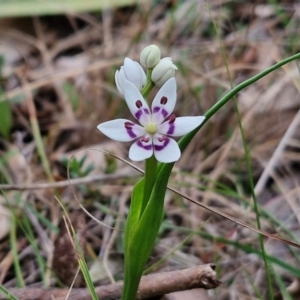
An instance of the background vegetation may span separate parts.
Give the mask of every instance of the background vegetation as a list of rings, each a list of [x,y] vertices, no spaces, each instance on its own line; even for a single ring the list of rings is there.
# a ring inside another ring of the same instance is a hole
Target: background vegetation
[[[77,257],[65,228],[63,205],[72,222],[93,280],[104,284],[122,278],[123,230],[132,187],[141,176],[128,165],[92,149],[102,149],[126,159],[129,145],[107,140],[96,128],[99,123],[117,117],[129,117],[130,113],[115,87],[114,75],[126,56],[139,61],[139,54],[146,45],[155,44],[161,48],[163,57],[170,56],[177,66],[178,100],[175,113],[179,115],[202,115],[234,86],[279,61],[299,51],[300,7],[298,1],[227,1],[223,0],[199,1],[142,1],[137,4],[114,1],[111,7],[103,6],[104,2],[95,0],[94,6],[78,7],[75,0],[49,4],[39,1],[0,1],[0,147],[0,284],[7,289],[14,287],[61,287],[72,283],[78,268]],[[299,243],[300,201],[300,144],[299,140],[300,104],[299,63],[293,62],[277,70],[240,92],[235,101],[228,103],[202,128],[175,167],[170,184],[193,198],[257,228],[257,216],[263,230]],[[154,250],[146,272],[180,269],[206,263],[215,263],[222,286],[212,291],[186,294],[185,299],[214,299],[296,299],[300,291],[299,251],[283,243],[265,238],[264,243],[270,268],[273,291],[268,288],[261,246],[257,234],[169,192],[165,200],[166,215]],[[250,156],[247,161],[238,121],[239,114]],[[251,180],[253,180],[260,214],[256,213],[253,207]],[[83,276],[78,274],[74,287],[85,286]],[[108,226],[96,222],[80,207],[79,202],[90,214]],[[70,177],[77,180],[72,187],[68,180],[68,160]]]

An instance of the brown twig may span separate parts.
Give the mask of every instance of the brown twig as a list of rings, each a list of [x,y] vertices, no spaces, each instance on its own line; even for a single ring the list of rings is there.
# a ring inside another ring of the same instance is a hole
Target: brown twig
[[[120,172],[112,174],[96,175],[89,176],[87,177],[67,180],[51,183],[42,183],[24,184],[26,185],[20,184],[0,184],[0,189],[7,190],[37,190],[42,189],[55,188],[66,187],[72,185],[84,184],[114,179],[126,178],[135,176],[135,174],[133,173],[129,173],[128,170],[125,172]]]
[[[211,289],[218,287],[221,283],[216,277],[215,266],[216,265],[210,264],[203,265],[186,269],[177,271],[166,272],[148,275],[142,277],[137,295],[137,299],[147,299],[173,292],[187,290],[196,288]],[[37,288],[29,288],[21,289],[13,288],[8,291],[20,300],[49,300],[52,296],[57,300],[64,299],[69,290],[55,288],[51,289]],[[102,300],[112,300],[120,298],[123,285],[123,281],[118,283],[104,286],[97,287],[96,290],[98,297]],[[69,299],[76,300],[90,300],[91,298],[89,291],[85,288],[80,288],[78,289],[73,289],[69,295]],[[10,299],[8,297],[0,295],[0,300]]]

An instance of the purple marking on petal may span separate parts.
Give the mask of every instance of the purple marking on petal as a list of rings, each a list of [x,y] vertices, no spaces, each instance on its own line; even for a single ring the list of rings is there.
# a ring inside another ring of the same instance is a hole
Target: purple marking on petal
[[[135,115],[136,119],[139,120],[140,120],[140,118],[143,113],[143,111],[142,110],[138,110]]]
[[[142,104],[141,100],[137,100],[136,103],[135,103],[137,108],[141,108],[143,104]]]
[[[156,151],[160,151],[162,150],[169,144],[170,140],[169,138],[165,138],[163,141],[163,144],[161,145],[154,145],[154,147]]]
[[[165,119],[168,114],[168,112],[164,109],[162,108],[161,110],[161,107],[154,107],[153,109],[153,113],[157,113],[158,112],[162,114]]]
[[[161,99],[160,103],[164,105],[166,104],[168,100],[167,97],[163,96]]]
[[[175,126],[172,122],[169,126],[169,128],[166,134],[173,134],[175,130]]]
[[[131,122],[125,122],[124,125],[126,130],[128,134],[131,138],[135,138],[138,136],[133,132],[132,128],[135,124]]]
[[[135,114],[136,119],[139,120],[140,120],[141,117],[144,113],[148,115],[150,114],[149,110],[146,108],[138,110]]]
[[[135,138],[138,136],[133,132],[132,128],[126,128],[126,130],[128,134],[131,138]]]
[[[136,145],[144,149],[145,150],[151,150],[152,148],[152,144],[146,145],[143,144],[141,140],[142,139],[139,139],[136,144],[138,144]]]
[[[129,123],[128,121],[124,123],[126,129],[131,129],[134,125],[134,123],[130,122]]]
[[[168,121],[170,124],[174,123],[176,119],[176,115],[175,114],[171,114],[168,119],[170,120]]]

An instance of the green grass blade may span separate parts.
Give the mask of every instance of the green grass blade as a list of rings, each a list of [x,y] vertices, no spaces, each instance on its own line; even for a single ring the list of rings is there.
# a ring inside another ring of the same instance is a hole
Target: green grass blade
[[[37,259],[38,268],[39,268],[44,287],[48,286],[47,285],[47,281],[45,276],[47,267],[44,259],[39,248],[33,232],[31,224],[27,217],[23,216],[22,221],[18,221],[18,224],[24,233],[27,239],[31,245],[34,251],[35,255]]]
[[[10,103],[7,101],[4,101],[0,102],[0,132],[4,137],[4,138],[8,139],[9,135],[12,125],[12,114],[10,106]],[[0,95],[1,93],[1,88],[0,90]]]
[[[72,232],[72,236],[76,249],[78,256],[78,263],[85,280],[88,289],[89,289],[92,300],[99,300],[99,299],[95,290],[95,288],[89,272],[89,270],[85,260],[84,255],[77,236],[73,228],[74,227],[71,228]]]
[[[0,291],[5,295],[6,295],[9,300],[18,300],[18,298],[17,298],[8,291],[4,286],[0,285]]]
[[[105,9],[110,8],[117,6],[125,6],[133,4],[139,2],[138,0],[113,0],[107,1],[91,0],[87,1],[75,0],[47,0],[43,1],[39,0],[12,0],[8,1],[1,1],[0,8],[0,17],[11,17],[30,16],[49,15],[70,13],[92,11]]]
[[[257,287],[254,282],[251,276],[251,275],[245,266],[242,266],[243,269],[247,277],[249,282],[252,287],[255,294],[257,298],[257,299],[261,300],[265,300],[264,299],[262,295]]]
[[[17,287],[22,288],[26,287],[25,286],[24,280],[22,274],[21,268],[18,256],[17,238],[16,235],[17,228],[16,223],[16,219],[15,215],[12,215],[11,220],[11,224],[10,233],[9,238],[10,236],[10,243],[11,249],[13,256],[13,263],[16,276]]]
[[[293,300],[292,296],[291,295],[288,291],[280,275],[274,270],[273,271],[274,277],[279,287],[281,294],[282,295],[284,300]]]
[[[52,231],[56,232],[57,233],[59,232],[59,228],[51,223],[51,221],[44,216],[31,205],[30,204],[25,202],[24,205],[26,208],[26,209],[30,210],[31,213],[35,215],[38,220],[40,220],[42,224],[43,224]]]

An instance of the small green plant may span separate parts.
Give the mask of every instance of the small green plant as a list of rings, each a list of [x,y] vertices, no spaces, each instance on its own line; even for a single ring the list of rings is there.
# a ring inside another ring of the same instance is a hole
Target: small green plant
[[[78,108],[79,104],[79,96],[73,85],[67,82],[62,85],[62,86],[65,93],[66,93],[69,100],[74,110],[76,110]]]
[[[73,159],[69,160],[67,158],[63,158],[61,161],[63,165],[67,168],[69,168],[69,172],[70,178],[78,178],[87,176],[92,170],[93,172],[94,167],[92,163],[91,162],[88,166],[84,167],[84,164],[87,158],[87,155],[85,155],[80,159],[78,160],[75,156]]]

